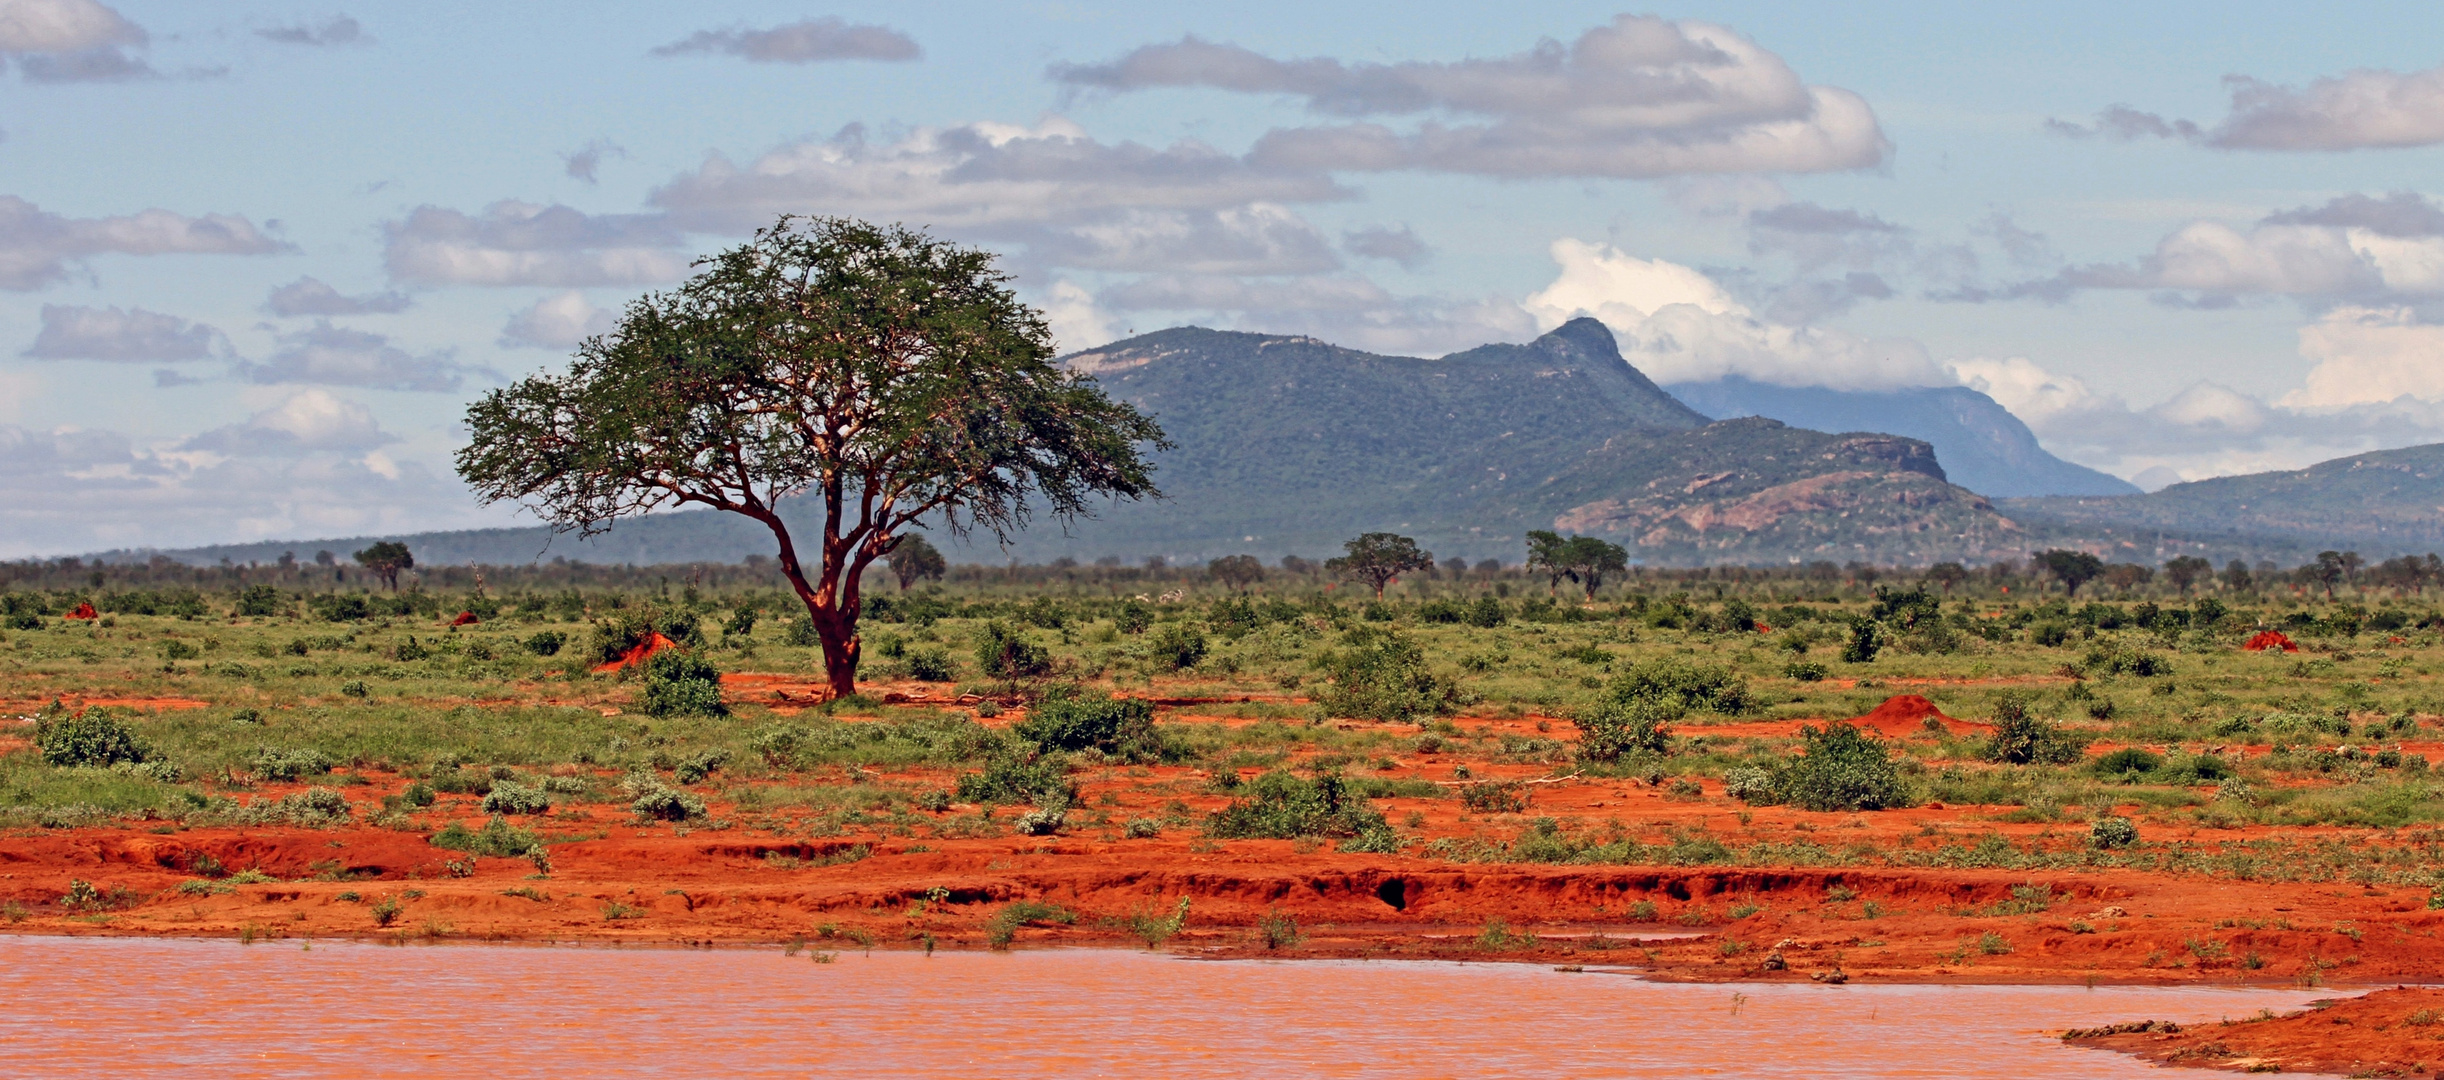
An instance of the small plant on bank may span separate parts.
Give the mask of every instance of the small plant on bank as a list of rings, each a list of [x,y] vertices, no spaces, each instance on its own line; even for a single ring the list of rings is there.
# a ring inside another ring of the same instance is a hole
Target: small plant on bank
[[[1282,770],[1272,770],[1242,785],[1237,799],[1208,817],[1205,834],[1215,839],[1291,839],[1307,836],[1357,836],[1389,825],[1363,794],[1353,791],[1343,777],[1330,771],[1309,781]]]
[[[1266,949],[1275,951],[1297,948],[1306,939],[1299,924],[1294,916],[1272,909],[1259,919],[1256,927],[1258,940]]]
[[[2127,818],[2118,816],[2106,816],[2098,818],[2092,825],[2090,832],[2090,845],[2101,850],[2111,850],[2129,847],[2138,841],[2139,835],[2135,824]]]
[[[1077,915],[1060,906],[1037,900],[1019,900],[1004,906],[987,925],[988,945],[994,949],[1007,949],[1013,941],[1017,930],[1026,925],[1070,925],[1075,923]]]

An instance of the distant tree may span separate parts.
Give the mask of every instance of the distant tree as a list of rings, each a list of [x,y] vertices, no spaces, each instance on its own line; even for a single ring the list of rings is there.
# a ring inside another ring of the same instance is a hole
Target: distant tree
[[[1420,549],[1413,539],[1387,532],[1371,532],[1344,543],[1346,556],[1327,560],[1326,569],[1337,576],[1370,585],[1379,600],[1386,586],[1401,573],[1423,570],[1434,564],[1431,553]]]
[[[1312,561],[1296,555],[1286,555],[1278,562],[1281,569],[1288,573],[1309,577],[1314,576],[1318,571],[1318,565]]]
[[[1214,559],[1208,564],[1207,571],[1214,580],[1233,590],[1243,592],[1264,579],[1265,571],[1261,562],[1252,555],[1241,554]]]
[[[1564,556],[1570,578],[1583,586],[1586,598],[1592,600],[1606,577],[1627,571],[1627,553],[1623,547],[1589,536],[1578,536],[1570,539],[1565,546]]]
[[[2248,565],[2244,560],[2235,558],[2228,562],[2222,573],[2224,583],[2226,587],[2235,591],[2248,591],[2254,583],[2254,578]]]
[[[1465,578],[1470,568],[1468,561],[1463,558],[1454,556],[1443,561],[1441,565],[1441,572],[1455,580]]]
[[[2357,551],[2345,551],[2340,554],[2340,564],[2346,582],[2356,586],[2357,582],[2357,574],[2365,565],[2365,559]]]
[[[2148,583],[2154,577],[2154,570],[2147,566],[2131,563],[2117,563],[2106,566],[2102,575],[2106,582],[2120,592],[2127,593]]]
[[[318,550],[313,560],[317,565],[327,567],[336,565],[336,557],[334,553],[328,550]]]
[[[1863,586],[1872,586],[1881,576],[1881,570],[1873,564],[1861,561],[1851,561],[1843,567],[1850,579]]]
[[[895,552],[920,519],[959,535],[979,527],[1006,541],[1042,507],[1063,522],[1088,513],[1090,498],[1158,496],[1143,446],[1168,446],[1153,420],[1106,395],[1090,377],[1056,367],[1052,336],[1040,313],[1020,302],[989,252],[952,245],[904,227],[785,215],[746,242],[697,261],[698,271],[675,290],[633,300],[610,333],[583,342],[568,373],[535,375],[487,394],[469,409],[470,444],[457,455],[458,471],[484,501],[525,500],[557,529],[597,535],[617,520],[676,504],[706,506],[758,521],[773,533],[782,573],[807,611],[833,695],[855,693],[863,572]],[[822,515],[821,530],[803,552],[778,507],[799,495]]]
[[[1486,559],[1478,562],[1474,568],[1475,572],[1486,577],[1491,577],[1499,574],[1503,567],[1501,562],[1496,559]]]
[[[1561,581],[1571,573],[1568,563],[1568,541],[1555,532],[1548,530],[1531,530],[1526,535],[1527,550],[1526,567],[1530,573],[1542,574],[1548,578],[1548,594],[1556,592]]]
[[[2301,571],[2304,579],[2322,585],[2328,600],[2333,597],[2335,586],[2344,580],[2347,568],[2344,553],[2330,550],[2320,552],[2312,563],[2302,566]]]
[[[2061,549],[2049,549],[2032,555],[2032,566],[2063,584],[2067,595],[2075,596],[2080,586],[2103,573],[2104,564],[2097,556],[2081,551]]]
[[[2197,582],[2212,575],[2213,567],[2208,560],[2195,556],[2180,556],[2167,561],[2164,566],[2165,575],[2182,595],[2186,596]]]
[[[908,591],[918,581],[930,579],[941,580],[947,573],[946,557],[922,535],[910,534],[901,538],[899,545],[889,555],[888,564],[902,592]]]
[[[1926,573],[1926,579],[1936,584],[1947,598],[1951,589],[1968,578],[1969,573],[1961,563],[1948,561],[1937,563],[1929,567]]]
[[[396,541],[383,541],[374,544],[353,554],[353,559],[383,580],[387,588],[396,592],[399,573],[414,567],[414,559],[406,545]]]

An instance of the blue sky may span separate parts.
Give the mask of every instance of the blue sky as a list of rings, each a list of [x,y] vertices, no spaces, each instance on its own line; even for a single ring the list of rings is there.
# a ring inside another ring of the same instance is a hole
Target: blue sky
[[[1668,382],[1725,376],[1857,388],[1967,383],[2015,410],[2060,455],[2148,483],[2302,464],[2364,449],[2444,440],[2444,209],[2428,199],[2444,138],[2443,8],[2061,4],[2005,13],[1970,5],[1698,3],[1629,11],[1609,5],[1011,3],[256,7],[77,0],[0,0],[0,557],[514,523],[508,507],[476,507],[448,471],[465,402],[506,379],[553,366],[623,303],[781,210],[903,219],[998,251],[1071,348],[1184,322],[1315,335],[1365,348],[1427,355],[1531,335],[1579,312],[1612,324],[1633,362]]]

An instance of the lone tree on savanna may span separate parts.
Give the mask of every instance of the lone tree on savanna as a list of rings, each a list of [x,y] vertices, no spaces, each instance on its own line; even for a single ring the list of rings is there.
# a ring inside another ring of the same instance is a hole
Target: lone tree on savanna
[[[2185,597],[2200,580],[2211,577],[2213,570],[2212,564],[2206,559],[2195,556],[2178,556],[2164,563],[2164,574]]]
[[[1251,555],[1241,554],[1217,558],[1208,563],[1207,572],[1214,580],[1235,591],[1244,593],[1252,586],[1264,580],[1265,572],[1262,562]]]
[[[1426,570],[1434,565],[1432,553],[1419,548],[1413,539],[1387,532],[1371,532],[1345,542],[1346,555],[1328,560],[1326,570],[1337,576],[1371,586],[1375,599],[1380,599],[1386,586],[1401,573]]]
[[[1527,565],[1532,571],[1547,574],[1550,592],[1557,589],[1560,580],[1567,578],[1583,587],[1586,598],[1591,600],[1607,576],[1627,572],[1627,551],[1622,547],[1591,536],[1562,537],[1553,531],[1535,530],[1526,534],[1528,549]]]
[[[745,243],[698,261],[696,273],[672,292],[650,294],[631,303],[611,332],[581,344],[567,373],[537,375],[487,394],[468,410],[472,441],[457,457],[458,471],[485,501],[521,500],[560,531],[599,534],[620,518],[689,503],[741,514],[765,525],[776,539],[779,566],[808,613],[834,695],[853,694],[860,653],[861,576],[870,565],[897,551],[920,519],[958,536],[980,527],[1004,543],[1042,508],[1063,521],[1089,513],[1089,498],[1158,496],[1142,446],[1168,447],[1154,421],[1053,364],[1054,342],[1040,314],[1017,300],[988,252],[951,245],[905,227],[786,215]],[[799,495],[820,506],[823,526],[804,553],[779,512],[780,502]]]
[[[2080,586],[2102,574],[2105,566],[2100,558],[2087,552],[2063,549],[2049,549],[2032,555],[2033,567],[2061,582],[2065,586],[2066,596],[2075,596]]]
[[[940,580],[947,572],[946,558],[921,535],[908,534],[901,537],[899,545],[888,557],[888,564],[902,592],[908,591],[917,581],[929,579]]]
[[[394,541],[381,541],[354,553],[352,559],[382,579],[388,589],[396,592],[399,574],[415,567],[414,558],[405,543]]]

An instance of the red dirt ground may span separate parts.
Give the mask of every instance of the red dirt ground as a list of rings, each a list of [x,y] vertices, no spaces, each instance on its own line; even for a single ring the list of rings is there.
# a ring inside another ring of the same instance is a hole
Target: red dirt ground
[[[2124,1051],[2157,1063],[2250,1072],[2317,1072],[2362,1077],[2424,1076],[2444,1064],[2444,988],[2393,988],[2343,1000],[2318,1003],[2318,1007],[2279,1017],[2265,1016],[2183,1027],[2142,1021],[2065,1034],[2072,1044]],[[2146,1026],[2154,1030],[2111,1030]]]
[[[658,632],[653,632],[643,641],[632,647],[617,660],[594,666],[591,670],[596,673],[609,673],[640,665],[657,653],[678,647],[676,643]]]

